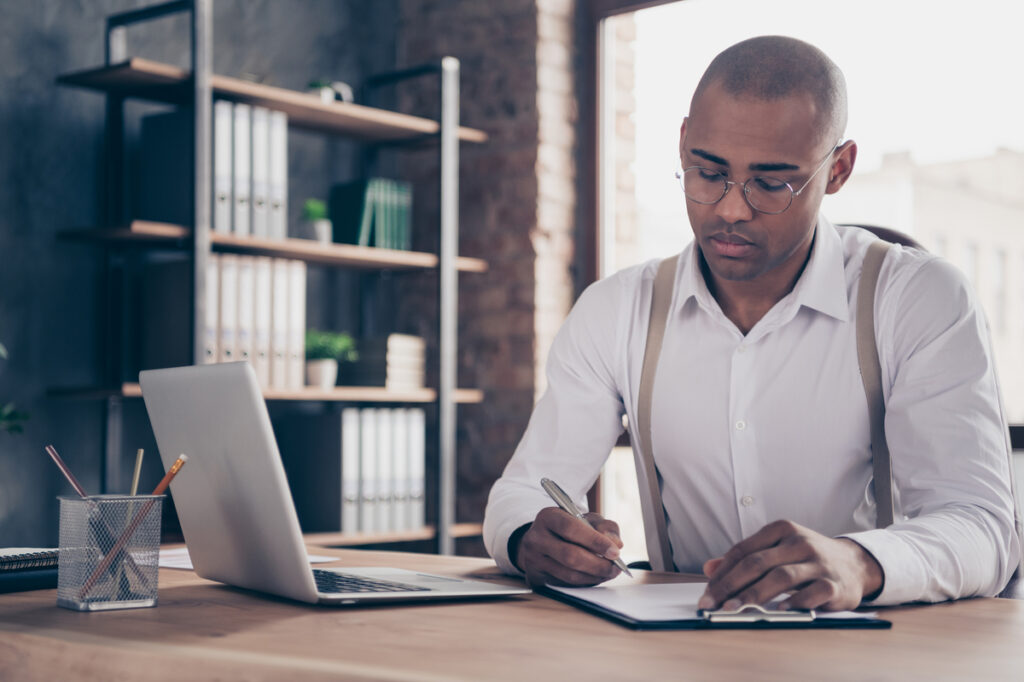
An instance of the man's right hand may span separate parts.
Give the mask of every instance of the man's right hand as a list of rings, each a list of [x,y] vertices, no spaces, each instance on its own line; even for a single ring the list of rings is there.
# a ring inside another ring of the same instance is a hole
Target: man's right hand
[[[516,556],[516,563],[531,585],[551,584],[556,585],[592,586],[615,577],[620,571],[613,562],[623,544],[620,538],[618,524],[595,513],[585,514],[593,529],[556,506],[540,510],[533,524],[521,539]]]

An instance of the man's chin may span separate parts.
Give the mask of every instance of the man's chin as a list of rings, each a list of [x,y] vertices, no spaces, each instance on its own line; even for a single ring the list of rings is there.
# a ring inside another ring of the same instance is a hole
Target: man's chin
[[[719,257],[708,258],[705,252],[704,259],[708,268],[715,278],[727,281],[744,282],[756,279],[762,272],[758,264],[748,259],[735,259]]]

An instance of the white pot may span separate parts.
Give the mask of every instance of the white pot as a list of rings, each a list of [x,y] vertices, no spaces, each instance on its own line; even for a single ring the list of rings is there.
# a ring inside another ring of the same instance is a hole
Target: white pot
[[[307,385],[325,390],[329,390],[334,388],[337,382],[338,370],[338,362],[334,359],[318,359],[316,360],[306,360],[306,367]]]

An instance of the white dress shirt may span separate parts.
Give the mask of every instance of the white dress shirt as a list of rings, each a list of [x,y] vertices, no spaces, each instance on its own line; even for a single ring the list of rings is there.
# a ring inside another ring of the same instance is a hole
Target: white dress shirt
[[[987,330],[980,306],[962,274],[943,260],[915,249],[892,248],[881,270],[875,302],[875,318],[896,500],[894,526],[875,530],[869,421],[855,344],[856,297],[863,258],[873,235],[858,228],[837,228],[820,217],[810,259],[796,286],[745,335],[723,314],[700,273],[694,243],[681,253],[653,394],[651,450],[660,475],[674,563],[680,571],[700,573],[702,564],[774,520],[788,519],[831,537],[845,535],[865,547],[883,566],[885,583],[876,605],[997,594],[1019,561],[1020,546],[1014,531],[1009,464]],[[484,524],[484,543],[503,571],[518,572],[508,559],[507,540],[513,531],[553,504],[538,484],[542,476],[557,480],[581,506],[622,429],[622,414],[634,425],[656,260],[596,281],[582,294],[553,343],[547,367],[549,383],[504,474],[491,491]]]

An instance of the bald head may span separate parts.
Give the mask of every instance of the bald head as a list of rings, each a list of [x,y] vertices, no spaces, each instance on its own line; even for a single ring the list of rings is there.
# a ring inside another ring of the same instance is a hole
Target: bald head
[[[697,101],[705,90],[713,84],[720,85],[729,95],[753,97],[764,100],[773,100],[806,94],[812,97],[818,110],[819,135],[833,141],[842,137],[847,121],[847,103],[845,78],[834,62],[819,49],[805,42],[793,38],[780,36],[760,36],[743,41],[724,50],[711,62],[697,86],[691,104],[691,112],[695,110]]]

